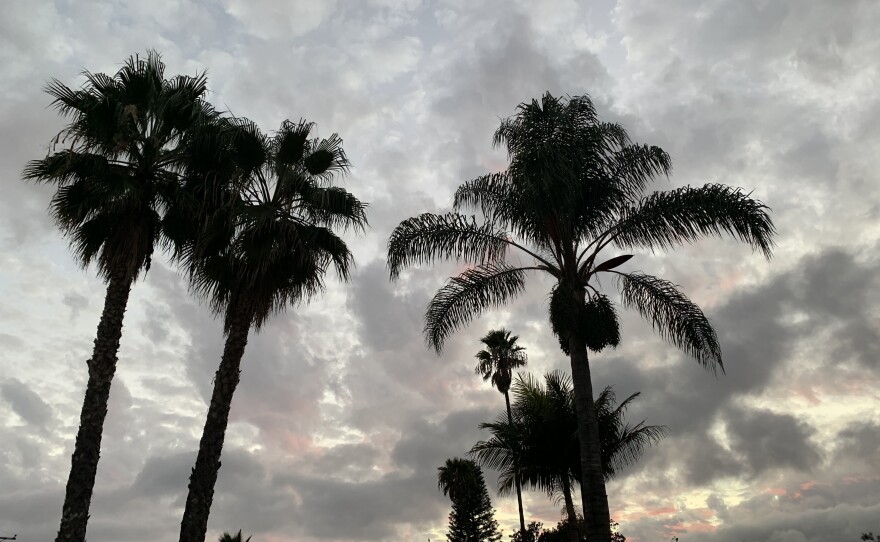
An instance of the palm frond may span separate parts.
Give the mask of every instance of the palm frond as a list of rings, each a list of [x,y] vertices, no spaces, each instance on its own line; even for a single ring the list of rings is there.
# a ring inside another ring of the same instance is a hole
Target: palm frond
[[[672,168],[671,157],[662,149],[655,146],[625,144],[609,155],[608,172],[612,179],[625,187],[630,197],[636,197],[644,191],[649,181],[655,177],[661,175],[668,176]]]
[[[708,184],[701,187],[685,187],[669,191],[655,193],[645,198],[636,206],[623,213],[619,222],[610,232],[612,241],[619,247],[640,247],[666,249],[707,236],[720,236],[725,233],[749,244],[754,250],[761,250],[765,257],[771,258],[775,228],[768,212],[769,208],[758,200],[754,200],[740,189],[718,184]]]
[[[637,462],[642,456],[648,447],[656,444],[668,435],[669,431],[666,426],[646,425],[644,420],[638,424],[632,427],[628,425],[621,427],[615,441],[608,451],[607,458],[606,477],[609,479],[614,477],[618,471]]]
[[[301,188],[301,210],[307,214],[313,222],[333,228],[352,229],[358,232],[363,232],[368,225],[366,213],[367,204],[363,203],[351,193],[340,187],[316,187],[303,184]]]
[[[442,259],[448,259],[483,264],[497,261],[503,257],[509,244],[505,231],[500,230],[490,223],[478,224],[474,218],[452,213],[441,215],[426,213],[403,221],[393,230],[388,243],[388,265],[392,279],[397,278],[402,269],[408,266],[429,263]]]
[[[424,329],[427,343],[439,353],[449,335],[485,310],[500,306],[523,291],[525,287],[525,275],[528,268],[513,267],[503,262],[480,264],[449,279],[445,285],[439,289],[429,304],[425,317],[426,324]]]
[[[695,358],[702,366],[715,372],[718,367],[724,372],[720,347],[715,330],[700,308],[685,296],[674,283],[650,275],[637,273],[618,273],[618,285],[624,305],[637,310],[645,318],[651,322],[655,330],[664,338]]]

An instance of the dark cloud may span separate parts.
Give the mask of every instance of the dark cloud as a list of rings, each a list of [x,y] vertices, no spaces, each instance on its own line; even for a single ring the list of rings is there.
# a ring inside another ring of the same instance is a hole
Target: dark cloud
[[[44,400],[23,382],[15,378],[9,378],[0,383],[0,394],[10,405],[15,413],[26,423],[34,429],[40,430],[45,428],[52,418],[52,409]]]
[[[733,450],[744,458],[745,464],[754,476],[770,469],[783,468],[793,468],[808,472],[818,466],[822,458],[810,440],[814,432],[810,426],[797,420],[794,416],[779,414],[764,410],[748,410],[741,409],[726,412],[727,429],[731,438]]]

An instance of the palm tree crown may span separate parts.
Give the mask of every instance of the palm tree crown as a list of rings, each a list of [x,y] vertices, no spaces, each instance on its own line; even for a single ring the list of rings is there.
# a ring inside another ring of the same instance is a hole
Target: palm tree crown
[[[197,182],[207,175],[197,165],[191,173],[188,204],[176,208],[175,238],[178,258],[185,261],[191,274],[194,291],[207,299],[215,312],[226,315],[242,309],[252,312],[252,323],[258,330],[272,314],[323,289],[326,269],[332,265],[342,280],[347,280],[353,262],[351,252],[333,228],[363,230],[367,223],[364,204],[346,190],[329,184],[336,174],[348,172],[349,164],[336,133],[325,139],[310,138],[314,123],[285,121],[272,137],[264,135],[253,122],[244,119],[226,119],[218,131],[218,140],[226,146],[227,162],[224,169],[214,164],[207,165],[223,173],[213,183]],[[203,204],[209,194],[210,205]],[[187,216],[199,219],[187,221]]]
[[[547,272],[558,281],[551,299],[553,329],[562,334],[557,323],[578,316],[577,329],[591,330],[587,341],[594,352],[619,341],[613,304],[593,283],[601,272],[615,275],[624,306],[633,307],[653,323],[661,335],[697,358],[704,366],[723,368],[716,336],[701,310],[670,282],[640,272],[624,273],[615,268],[631,258],[630,254],[602,260],[598,256],[605,248],[664,250],[711,235],[729,234],[770,256],[775,229],[764,205],[739,189],[716,184],[643,194],[652,178],[670,173],[672,160],[662,149],[632,143],[622,126],[599,121],[589,97],[556,98],[546,93],[542,100],[520,105],[518,116],[504,120],[494,136],[495,145],[505,144],[511,161],[506,171],[480,176],[461,185],[454,195],[453,210],[478,209],[486,220],[457,213],[423,214],[399,223],[388,242],[388,264],[393,279],[407,266],[449,258],[477,265],[448,281],[433,298],[426,313],[425,335],[429,343],[439,352],[450,334],[487,309],[497,307],[524,291],[527,271]],[[560,293],[569,288],[588,289],[588,300],[583,308],[566,306]],[[511,257],[516,253],[530,261],[526,266]]]
[[[24,178],[58,185],[51,203],[51,212],[60,228],[70,239],[72,248],[84,266],[95,261],[100,274],[108,279],[114,274],[128,280],[134,280],[141,271],[148,269],[154,248],[163,236],[163,212],[175,201],[180,185],[183,168],[197,146],[193,140],[194,129],[214,117],[214,111],[204,99],[207,89],[205,75],[164,78],[165,66],[156,52],[150,52],[146,58],[132,56],[114,76],[84,72],[88,83],[77,91],[54,79],[46,88],[57,110],[72,121],[55,139],[56,143],[70,142],[69,148],[29,163],[24,172]]]
[[[511,385],[513,371],[526,365],[527,359],[524,348],[517,344],[519,336],[512,336],[510,331],[503,329],[489,331],[481,340],[487,349],[480,350],[476,355],[478,363],[475,369],[475,373],[482,376],[484,380],[489,381],[503,394],[507,393]]]

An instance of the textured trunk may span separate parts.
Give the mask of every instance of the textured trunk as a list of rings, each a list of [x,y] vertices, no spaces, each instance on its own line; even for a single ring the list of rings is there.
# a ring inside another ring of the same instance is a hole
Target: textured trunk
[[[517,496],[519,517],[521,532],[525,532],[524,514],[522,501],[520,476],[519,475],[518,461],[514,458],[514,476],[516,492]],[[506,390],[504,394],[508,416],[508,420],[512,423],[512,412],[509,399],[509,395]]]
[[[563,494],[565,502],[566,512],[568,517],[569,539],[572,542],[579,542],[579,538],[577,517],[571,493],[571,487],[567,472],[563,474],[562,482],[563,484]]]
[[[103,426],[106,415],[111,383],[116,370],[117,356],[122,331],[124,314],[133,281],[120,273],[110,278],[107,288],[104,307],[98,327],[92,356],[87,363],[89,375],[66,490],[60,526],[55,542],[84,542],[90,505],[100,454]]]
[[[232,398],[240,378],[240,363],[247,343],[251,322],[252,311],[239,309],[229,318],[225,346],[219,368],[215,375],[213,391],[196,461],[190,477],[189,489],[180,531],[180,542],[204,542],[218,472],[221,465],[220,458],[224,442]]]
[[[611,542],[610,517],[602,467],[598,423],[593,396],[590,370],[585,340],[581,334],[582,330],[573,330],[569,334],[570,357],[577,419],[582,473],[581,487],[583,511],[588,542]],[[575,302],[583,306],[585,294],[583,290],[574,290]]]

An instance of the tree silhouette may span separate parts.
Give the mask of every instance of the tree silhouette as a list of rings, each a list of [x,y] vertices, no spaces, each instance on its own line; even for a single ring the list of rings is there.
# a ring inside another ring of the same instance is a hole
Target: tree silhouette
[[[203,542],[207,526],[233,394],[239,381],[240,365],[251,327],[259,330],[273,314],[282,312],[289,305],[307,301],[323,289],[326,269],[332,265],[341,280],[348,280],[354,257],[334,229],[362,229],[366,226],[365,205],[344,189],[329,184],[336,175],[345,172],[349,165],[337,134],[325,139],[310,138],[314,125],[304,121],[296,123],[286,121],[272,138],[261,133],[255,124],[245,119],[226,119],[215,133],[225,163],[211,166],[213,183],[195,182],[190,186],[189,198],[174,211],[176,255],[188,268],[193,290],[207,300],[214,312],[224,316],[225,347],[214,381],[214,387],[196,462],[192,472],[180,534],[180,542]],[[190,176],[196,180],[204,177],[196,164]]]
[[[619,328],[613,301],[599,291],[597,277],[604,272],[616,277],[622,303],[648,318],[660,335],[693,356],[709,370],[723,369],[717,335],[702,311],[671,282],[639,272],[621,272],[618,267],[633,256],[627,254],[600,261],[599,256],[609,246],[625,249],[667,250],[704,237],[728,234],[771,256],[774,227],[764,205],[739,189],[717,184],[681,188],[642,196],[650,181],[671,171],[671,158],[660,148],[633,144],[622,126],[599,121],[589,96],[558,98],[547,93],[541,99],[519,105],[516,116],[503,120],[494,137],[495,145],[506,145],[510,161],[507,170],[464,182],[455,193],[452,214],[422,214],[399,223],[388,241],[388,266],[393,280],[408,266],[448,259],[473,264],[438,290],[426,311],[425,339],[439,353],[450,335],[480,313],[506,303],[524,291],[526,274],[533,271],[547,273],[555,282],[550,298],[550,323],[570,361],[575,394],[583,479],[582,500],[590,542],[609,542],[611,534],[588,352],[619,344]],[[483,220],[457,212],[465,209],[480,210]],[[512,258],[518,253],[525,261]]]
[[[480,341],[487,347],[479,351],[476,356],[478,363],[474,371],[483,377],[484,381],[488,380],[504,395],[508,419],[512,419],[509,395],[509,390],[512,380],[513,370],[526,366],[527,360],[524,347],[517,345],[518,336],[511,336],[510,331],[503,329],[489,331]],[[514,483],[516,492],[520,525],[520,531],[526,531],[522,501],[520,480],[516,475],[516,465],[514,461]]]
[[[478,442],[469,453],[480,465],[500,471],[498,488],[501,495],[511,491],[512,467],[518,460],[521,478],[526,486],[544,491],[552,497],[558,496],[563,499],[569,527],[578,525],[571,489],[582,480],[574,396],[570,378],[561,372],[555,371],[545,375],[543,385],[531,375],[519,375],[513,386],[514,401],[512,423],[500,415],[495,422],[481,424],[481,429],[489,429],[492,435],[490,439]],[[639,394],[635,393],[617,405],[614,390],[607,386],[594,401],[598,416],[604,479],[609,481],[621,469],[636,462],[641,456],[647,446],[657,443],[668,432],[664,426],[646,425],[644,421],[633,426],[625,423],[625,410]],[[577,531],[573,527],[569,532],[570,540],[578,540]]]
[[[480,467],[471,460],[456,458],[446,460],[445,464],[438,468],[438,487],[444,494],[449,496],[452,502],[452,510],[449,517],[449,530],[447,534],[447,542],[499,542],[501,538]]]
[[[55,79],[45,88],[59,114],[71,120],[54,141],[54,145],[69,145],[64,149],[28,163],[23,174],[25,179],[57,186],[49,208],[56,223],[69,240],[76,258],[85,267],[95,263],[100,277],[108,284],[91,358],[87,361],[88,379],[66,490],[57,541],[83,542],[85,537],[111,383],[116,369],[123,319],[132,285],[142,273],[148,272],[155,247],[165,237],[163,213],[173,202],[180,188],[182,168],[198,146],[193,130],[215,115],[204,99],[207,90],[205,76],[164,78],[165,66],[157,52],[149,52],[146,57],[131,56],[114,76],[85,72],[86,84],[76,91]]]

